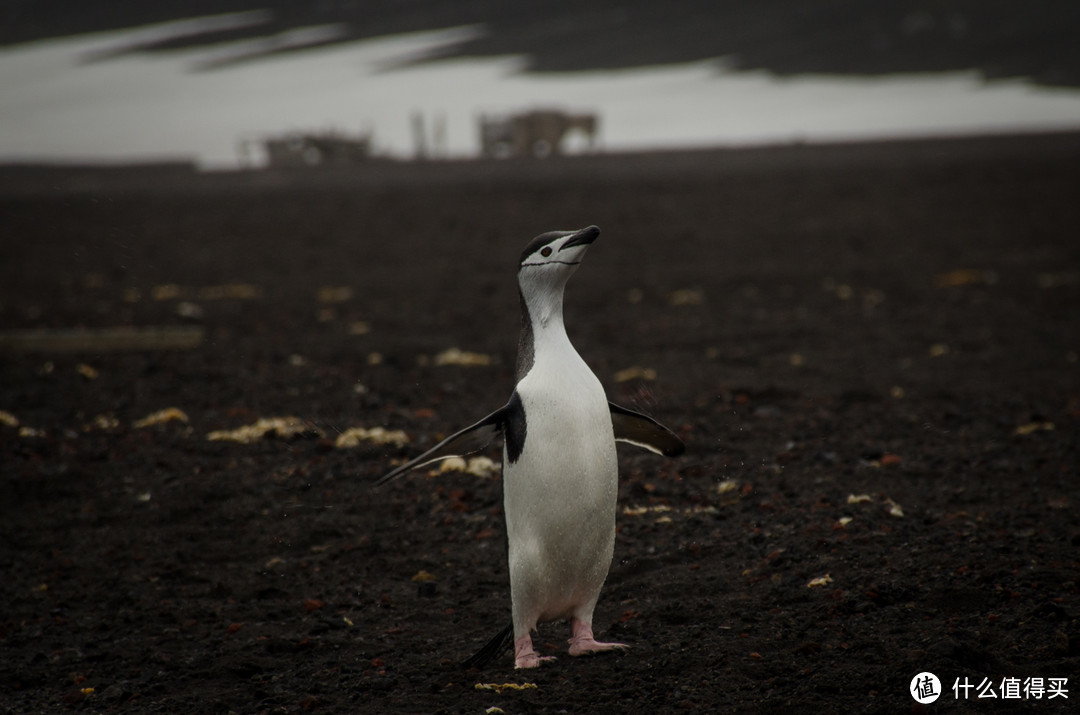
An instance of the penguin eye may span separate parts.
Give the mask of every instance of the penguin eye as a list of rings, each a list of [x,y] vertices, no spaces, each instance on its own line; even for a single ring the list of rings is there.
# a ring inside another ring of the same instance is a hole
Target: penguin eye
[[[540,252],[543,257],[549,257],[552,253],[552,248],[548,246],[543,248]]]

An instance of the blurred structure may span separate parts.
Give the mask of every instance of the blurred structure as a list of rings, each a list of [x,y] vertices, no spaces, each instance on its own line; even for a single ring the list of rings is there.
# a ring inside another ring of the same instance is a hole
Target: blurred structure
[[[563,149],[562,143],[568,134],[579,131],[585,135],[590,150],[594,149],[599,123],[597,115],[593,113],[571,114],[556,110],[532,110],[522,113],[505,116],[480,116],[479,123],[482,156],[492,158],[525,157],[543,157],[560,155]]]
[[[283,168],[350,165],[367,161],[371,156],[371,133],[353,136],[331,131],[322,133],[292,133],[284,135],[242,140],[239,144],[239,156],[241,164],[249,166],[259,163],[253,159],[253,144],[260,144],[266,159],[266,166],[270,168]]]
[[[431,141],[429,145],[424,112],[414,111],[411,117],[412,130],[414,149],[414,158],[418,160],[425,160],[435,158],[445,158],[447,154],[447,131],[445,113],[435,113],[432,119]]]

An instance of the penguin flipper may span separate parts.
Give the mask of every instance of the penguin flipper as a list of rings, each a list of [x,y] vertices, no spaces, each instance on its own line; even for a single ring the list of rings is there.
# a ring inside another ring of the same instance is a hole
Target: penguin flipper
[[[648,416],[630,410],[609,402],[612,421],[616,441],[628,443],[665,456],[677,456],[685,452],[685,445],[673,432]]]
[[[483,449],[502,434],[505,426],[507,407],[504,406],[476,423],[446,438],[422,454],[391,471],[375,482],[374,486],[380,486],[412,470],[440,460],[470,454]]]

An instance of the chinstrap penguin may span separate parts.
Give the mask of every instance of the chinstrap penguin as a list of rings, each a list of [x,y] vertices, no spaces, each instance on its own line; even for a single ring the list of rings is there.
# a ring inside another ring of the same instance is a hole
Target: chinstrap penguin
[[[682,453],[685,447],[677,436],[651,418],[608,402],[602,384],[571,345],[563,324],[564,287],[601,231],[592,225],[581,230],[549,232],[532,239],[521,254],[518,273],[521,308],[521,328],[516,370],[517,385],[506,405],[380,478],[377,485],[434,461],[476,452],[501,435],[503,439],[503,490],[513,621],[464,665],[480,666],[499,655],[513,637],[516,668],[534,667],[551,658],[540,656],[533,647],[532,632],[540,622],[569,619],[571,625],[570,656],[625,648],[625,644],[597,642],[592,631],[593,612],[613,557],[618,479],[616,441],[625,441],[669,457]]]

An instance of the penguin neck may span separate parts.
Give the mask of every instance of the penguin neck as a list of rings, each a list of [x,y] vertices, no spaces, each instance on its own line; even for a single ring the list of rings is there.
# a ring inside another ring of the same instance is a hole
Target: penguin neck
[[[537,360],[554,353],[575,352],[567,336],[563,320],[563,290],[561,285],[554,290],[540,291],[528,291],[524,285],[519,292],[521,307],[521,327],[517,365],[517,375],[518,381],[527,374]]]

